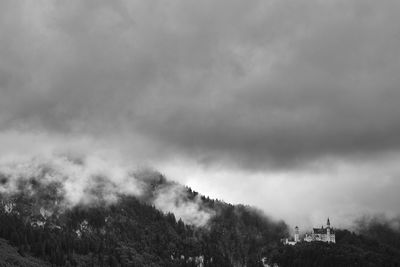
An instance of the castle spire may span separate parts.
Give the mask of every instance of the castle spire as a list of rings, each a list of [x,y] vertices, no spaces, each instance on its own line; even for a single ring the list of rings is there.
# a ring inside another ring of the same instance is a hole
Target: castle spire
[[[299,234],[299,229],[297,225],[295,228],[294,242],[295,240],[296,243],[300,241]]]
[[[327,226],[330,227],[330,221],[328,216],[327,222]]]

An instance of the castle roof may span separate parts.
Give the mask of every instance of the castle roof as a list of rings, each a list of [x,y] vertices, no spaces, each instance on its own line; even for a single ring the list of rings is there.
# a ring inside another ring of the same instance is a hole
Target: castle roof
[[[327,234],[327,229],[329,228],[325,228],[321,227],[323,228],[313,228],[313,233],[316,234]],[[330,229],[330,234],[334,234],[334,230],[332,229]]]

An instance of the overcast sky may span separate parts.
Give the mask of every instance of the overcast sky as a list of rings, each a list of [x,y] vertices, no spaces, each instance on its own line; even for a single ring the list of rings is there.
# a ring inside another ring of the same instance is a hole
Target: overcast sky
[[[305,227],[323,223],[329,215],[333,224],[349,224],[355,217],[364,213],[381,213],[392,217],[400,213],[400,94],[400,2],[367,0],[305,1],[268,0],[264,1],[221,0],[139,1],[19,1],[0,1],[0,152],[2,158],[41,153],[97,153],[109,158],[121,160],[136,166],[151,166],[207,195],[231,202],[255,205],[271,215]]]

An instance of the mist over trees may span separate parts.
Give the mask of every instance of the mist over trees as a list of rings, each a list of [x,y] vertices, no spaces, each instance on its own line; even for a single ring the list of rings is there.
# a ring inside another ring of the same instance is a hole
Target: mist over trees
[[[118,195],[118,199],[115,203],[99,202],[76,205],[70,208],[60,208],[59,203],[63,203],[62,194],[57,194],[57,184],[47,183],[33,177],[20,185],[21,189],[12,194],[2,194],[0,217],[0,237],[9,241],[11,245],[17,248],[20,255],[24,257],[31,255],[48,262],[54,266],[198,266],[201,262],[207,266],[261,266],[260,258],[267,250],[278,245],[280,238],[288,233],[285,222],[276,222],[269,219],[259,211],[247,206],[229,204],[203,196],[187,187],[180,201],[186,203],[201,203],[201,210],[214,212],[205,225],[187,224],[172,213],[162,212],[153,205],[151,199],[157,198],[157,188],[169,186],[170,182],[159,174],[150,179],[146,179],[148,187],[147,193],[140,196]],[[96,190],[95,194],[102,194],[103,190]]]
[[[204,196],[188,187],[167,180],[162,174],[152,171],[129,173],[122,179],[130,181],[125,186],[141,186],[139,191],[115,185],[115,181],[109,177],[110,173],[88,172],[84,175],[83,191],[75,193],[67,184],[75,180],[68,175],[84,170],[84,164],[61,160],[51,164],[28,164],[19,169],[2,168],[0,175],[0,238],[8,241],[21,258],[13,262],[23,262],[33,257],[54,266],[202,266],[228,266],[241,267],[262,266],[261,258],[272,264],[276,263],[280,266],[400,266],[400,219],[389,220],[384,217],[364,217],[355,222],[354,231],[335,229],[337,244],[315,243],[300,243],[294,246],[285,246],[279,241],[290,233],[285,221],[274,221],[255,208],[243,205],[233,205]],[[79,201],[74,201],[74,196],[78,196]]]

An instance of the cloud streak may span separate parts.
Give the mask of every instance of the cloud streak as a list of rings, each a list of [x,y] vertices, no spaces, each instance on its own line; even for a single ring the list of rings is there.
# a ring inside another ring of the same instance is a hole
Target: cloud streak
[[[172,185],[160,189],[158,191],[153,203],[154,203],[155,207],[164,212],[173,212],[176,218],[180,218],[184,222],[192,225],[199,226],[206,226],[209,221],[212,217],[216,215],[216,211],[211,210],[204,205],[199,195],[196,195],[193,199],[189,199],[187,194],[187,190],[181,185]]]

